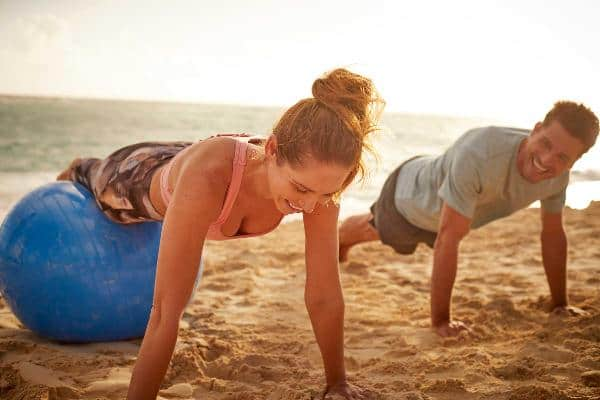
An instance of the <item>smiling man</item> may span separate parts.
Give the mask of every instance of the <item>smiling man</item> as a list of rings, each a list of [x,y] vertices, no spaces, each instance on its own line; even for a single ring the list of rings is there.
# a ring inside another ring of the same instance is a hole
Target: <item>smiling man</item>
[[[562,222],[562,214],[569,177],[569,171],[575,162],[594,145],[599,129],[598,117],[584,105],[566,101],[556,103],[541,122],[536,123],[532,131],[501,127],[487,127],[470,130],[463,135],[444,153],[438,157],[420,156],[406,161],[389,176],[378,199],[373,205],[370,213],[350,217],[343,222],[339,229],[340,259],[345,260],[351,247],[362,242],[380,240],[402,254],[412,254],[421,241],[434,249],[434,255],[431,285],[431,323],[440,336],[455,335],[467,328],[465,324],[450,317],[451,294],[456,274],[460,242],[470,231],[526,207],[536,200],[541,201],[541,243],[543,263],[550,289],[553,312],[580,315],[582,310],[568,305],[566,286],[567,241]]]

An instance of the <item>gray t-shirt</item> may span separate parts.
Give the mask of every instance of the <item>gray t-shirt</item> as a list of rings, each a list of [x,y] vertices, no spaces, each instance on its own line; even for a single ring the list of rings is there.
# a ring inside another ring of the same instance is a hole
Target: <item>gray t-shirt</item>
[[[447,151],[438,157],[422,156],[409,161],[402,167],[398,177],[395,195],[395,204],[399,212],[412,224],[423,229],[437,232],[442,203],[445,202],[462,215],[471,219],[471,228],[477,228],[526,207],[537,200],[541,200],[542,208],[550,212],[560,212],[564,206],[569,176],[568,171],[559,176],[536,183],[530,183],[521,176],[517,167],[517,154],[520,143],[529,135],[529,131],[520,129],[499,127],[486,127],[471,130],[462,135]]]

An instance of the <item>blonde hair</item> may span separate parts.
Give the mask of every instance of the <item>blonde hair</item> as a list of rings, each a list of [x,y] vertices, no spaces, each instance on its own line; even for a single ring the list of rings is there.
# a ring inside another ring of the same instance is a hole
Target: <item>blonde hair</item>
[[[363,159],[363,150],[376,154],[368,140],[368,135],[378,129],[377,125],[385,103],[379,95],[370,79],[341,68],[332,71],[313,82],[312,89],[313,97],[301,100],[286,111],[274,127],[273,133],[277,139],[277,160],[289,162],[293,165],[301,165],[305,157],[310,156],[319,161],[335,163],[346,166],[354,166],[342,189],[348,186],[358,174],[360,179],[365,178],[366,168]]]

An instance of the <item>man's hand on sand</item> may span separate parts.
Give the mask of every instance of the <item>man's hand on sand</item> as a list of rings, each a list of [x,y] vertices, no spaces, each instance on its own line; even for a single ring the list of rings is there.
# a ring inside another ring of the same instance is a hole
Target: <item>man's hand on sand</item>
[[[574,316],[588,316],[589,314],[588,312],[584,310],[577,307],[571,306],[557,306],[552,310],[552,314],[555,315],[563,317]]]
[[[344,399],[351,400],[368,400],[374,398],[372,392],[366,389],[361,388],[344,381],[330,387],[326,389],[325,393],[323,395],[323,399],[326,400]]]
[[[444,322],[433,327],[433,328],[438,335],[442,337],[447,337],[458,336],[462,332],[471,332],[468,326],[462,322],[457,320],[448,322]]]

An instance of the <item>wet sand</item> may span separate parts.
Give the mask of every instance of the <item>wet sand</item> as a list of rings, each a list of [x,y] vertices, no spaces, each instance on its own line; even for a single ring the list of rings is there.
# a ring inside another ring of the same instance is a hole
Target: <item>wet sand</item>
[[[446,399],[533,400],[600,399],[600,368],[600,201],[581,211],[566,209],[565,216],[569,245],[568,287],[570,303],[589,312],[589,317],[559,317],[548,315],[549,292],[541,262],[539,238],[539,210],[529,209],[470,233],[461,246],[458,275],[453,298],[453,315],[471,325],[472,335],[448,339],[438,338],[429,328],[429,280],[433,251],[421,245],[413,256],[401,256],[380,244],[365,244],[351,251],[349,261],[340,265],[346,304],[346,363],[351,381],[372,390],[379,399]],[[228,242],[212,242],[207,246],[205,276],[182,320],[177,346],[159,396],[164,399],[246,400],[251,399],[308,399],[319,396],[324,386],[322,364],[303,301],[304,279],[303,236],[301,222],[291,222],[264,237]],[[140,340],[67,346],[41,339],[23,327],[0,298],[0,399],[124,399]]]

